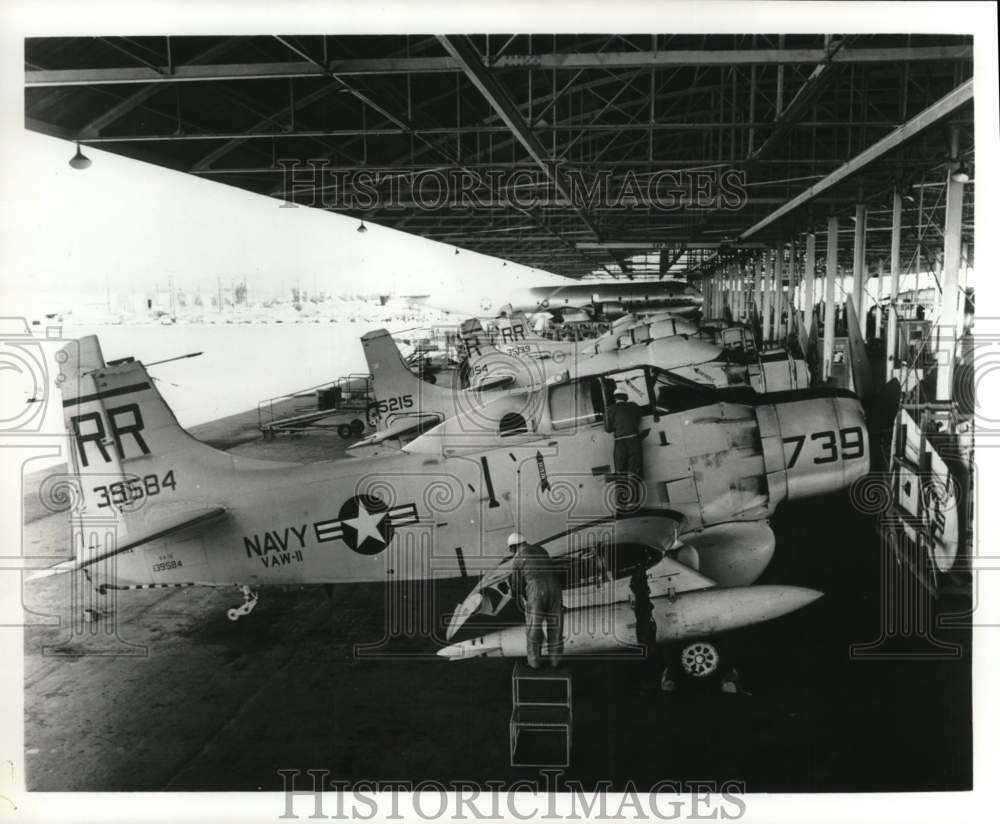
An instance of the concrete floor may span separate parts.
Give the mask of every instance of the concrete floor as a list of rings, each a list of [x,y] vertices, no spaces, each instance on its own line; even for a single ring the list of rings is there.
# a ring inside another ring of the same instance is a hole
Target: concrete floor
[[[357,645],[378,645],[385,625],[386,593],[380,585],[337,585],[330,596],[320,587],[263,591],[255,612],[233,624],[224,611],[242,601],[237,590],[191,588],[120,593],[110,607],[114,620],[83,625],[87,635],[70,635],[72,579],[62,576],[24,584],[25,605],[39,616],[58,616],[62,626],[30,625],[25,632],[25,745],[29,790],[224,790],[281,789],[280,769],[328,769],[332,778],[348,780],[517,780],[539,771],[509,766],[510,660],[447,662],[432,655],[439,643],[423,635],[391,638],[372,654],[361,655]],[[764,580],[821,588],[827,596],[800,613],[723,638],[723,651],[739,666],[749,695],[723,695],[713,688],[691,689],[669,696],[656,691],[650,666],[627,661],[574,662],[574,739],[571,765],[564,774],[592,786],[601,780],[649,786],[660,780],[710,779],[743,781],[748,791],[837,791],[956,790],[971,787],[971,634],[962,628],[936,632],[936,637],[959,645],[960,657],[851,659],[849,645],[878,639],[881,613],[879,548],[869,523],[855,514],[844,496],[790,504],[773,519],[779,550]],[[257,444],[247,438],[237,449],[276,458],[312,455],[327,459],[344,447],[340,439],[312,435]],[[69,534],[65,514],[26,516],[26,552],[64,543]],[[427,588],[439,626],[470,584],[451,580]],[[914,635],[885,644],[883,651],[920,653],[927,641]],[[947,596],[930,607],[935,614],[969,609],[965,597]],[[252,432],[230,421],[230,431]]]

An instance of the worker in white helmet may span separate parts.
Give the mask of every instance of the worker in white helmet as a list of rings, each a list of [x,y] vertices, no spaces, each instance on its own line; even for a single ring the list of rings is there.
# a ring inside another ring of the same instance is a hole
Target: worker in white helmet
[[[563,651],[562,590],[559,574],[547,551],[542,547],[528,542],[524,536],[515,532],[508,537],[508,548],[514,555],[512,566],[512,592],[523,600],[526,618],[527,658],[529,666],[536,669],[541,666],[541,650],[543,638],[548,640],[549,663],[555,668],[559,665]]]

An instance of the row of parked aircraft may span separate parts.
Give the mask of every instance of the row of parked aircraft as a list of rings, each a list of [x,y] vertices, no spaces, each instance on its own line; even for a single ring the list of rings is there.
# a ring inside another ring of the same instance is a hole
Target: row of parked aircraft
[[[472,615],[496,615],[511,600],[507,536],[516,530],[544,548],[565,568],[565,651],[570,655],[636,648],[635,613],[629,583],[637,571],[648,579],[658,642],[702,640],[722,631],[765,621],[803,607],[821,594],[801,587],[756,584],[776,549],[768,520],[782,502],[844,490],[868,472],[872,447],[861,399],[855,393],[810,384],[807,364],[784,350],[760,350],[747,330],[722,324],[700,326],[675,314],[625,315],[600,339],[579,342],[551,341],[536,335],[516,307],[508,307],[488,333],[478,321],[462,325],[466,358],[460,384],[450,388],[423,380],[407,367],[392,337],[380,329],[361,338],[373,381],[377,433],[356,443],[344,459],[303,465],[247,459],[201,444],[180,427],[142,363],[129,358],[106,364],[97,337],[82,338],[62,350],[60,387],[76,485],[75,557],[49,571],[81,571],[98,590],[187,585],[242,586],[244,603],[228,612],[233,620],[252,611],[259,586],[444,579],[483,573],[470,594],[453,614],[438,654],[451,659],[524,655],[524,629],[508,628],[458,642],[454,639]],[[645,482],[637,498],[622,507],[611,467],[612,441],[602,422],[613,391],[624,389],[640,409]],[[87,516],[118,523],[114,545],[105,544],[106,528],[90,529]]]

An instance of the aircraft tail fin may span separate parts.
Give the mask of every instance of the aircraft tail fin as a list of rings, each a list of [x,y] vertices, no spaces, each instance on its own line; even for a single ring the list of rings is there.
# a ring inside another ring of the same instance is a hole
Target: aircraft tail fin
[[[446,401],[450,395],[449,391],[417,376],[406,364],[395,341],[387,330],[379,329],[366,333],[361,339],[365,358],[372,377],[372,388],[375,399],[375,409],[380,420],[380,429],[401,419],[425,419],[429,416],[444,417],[449,406]]]
[[[110,555],[149,541],[165,534],[221,515],[226,508],[204,503],[205,492],[212,489],[211,473],[232,471],[233,458],[193,438],[181,427],[143,365],[130,357],[106,365],[96,335],[68,343],[58,354],[64,420],[70,443],[70,468],[73,476],[74,516],[114,524],[117,548]],[[91,558],[95,549],[77,542],[77,559],[85,550]]]
[[[514,311],[511,305],[507,305],[502,311],[502,316],[496,321],[501,332],[501,342],[508,343],[547,341],[534,331],[534,327],[523,311]]]
[[[379,329],[366,333],[361,339],[365,358],[370,372],[373,378],[373,390],[376,398],[390,397],[397,388],[405,387],[408,392],[412,390],[411,383],[421,380],[407,367],[395,341],[387,330]]]

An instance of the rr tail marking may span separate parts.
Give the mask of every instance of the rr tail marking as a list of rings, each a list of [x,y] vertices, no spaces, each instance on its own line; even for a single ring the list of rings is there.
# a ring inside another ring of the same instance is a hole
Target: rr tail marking
[[[73,432],[77,450],[83,467],[89,467],[89,461],[85,444],[94,442],[104,462],[109,463],[113,460],[108,452],[106,436],[109,431],[119,459],[125,459],[123,435],[130,435],[142,454],[146,455],[150,454],[150,449],[141,434],[144,425],[138,404],[128,404],[105,410],[109,426],[104,424],[104,416],[98,411],[71,416],[70,425]],[[93,424],[93,431],[84,431],[84,424]],[[123,422],[118,419],[126,414],[131,415],[130,420]],[[76,399],[81,401],[98,397],[97,395]],[[120,394],[120,390],[113,390],[115,394]]]
[[[520,340],[526,340],[525,330],[522,323],[513,324],[508,328],[503,328],[500,331],[502,343],[508,343]]]

